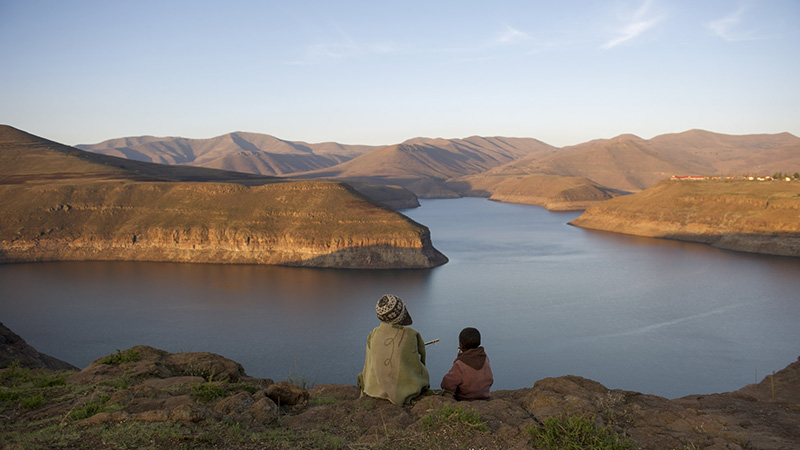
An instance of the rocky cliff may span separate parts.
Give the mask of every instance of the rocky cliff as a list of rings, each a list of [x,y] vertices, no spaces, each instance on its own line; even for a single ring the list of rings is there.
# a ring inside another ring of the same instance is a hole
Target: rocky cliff
[[[571,375],[539,380],[530,388],[493,392],[490,401],[458,402],[449,396],[435,393],[417,398],[411,405],[397,406],[386,401],[361,396],[357,386],[333,385],[304,386],[290,382],[249,377],[239,363],[207,352],[171,353],[141,345],[97,359],[80,372],[32,371],[15,366],[0,370],[0,413],[4,418],[2,448],[122,448],[335,449],[349,448],[382,449],[412,448],[428,450],[466,448],[498,449],[579,448],[675,450],[679,449],[740,450],[746,449],[787,450],[800,447],[800,361],[736,392],[707,395],[694,395],[672,400],[635,392],[607,388],[595,381]]]
[[[224,183],[154,183],[109,182],[78,185],[0,185],[0,207],[3,211],[0,227],[0,262],[73,260],[117,260],[271,264],[339,268],[427,268],[446,263],[446,258],[433,248],[426,228],[357,194],[348,185],[331,182],[305,182],[273,184],[253,187]]]
[[[640,193],[615,198],[588,209],[570,224],[586,228],[643,236],[664,238],[704,243],[720,248],[755,253],[800,257],[800,181],[771,181],[715,180],[692,181],[666,180]]]

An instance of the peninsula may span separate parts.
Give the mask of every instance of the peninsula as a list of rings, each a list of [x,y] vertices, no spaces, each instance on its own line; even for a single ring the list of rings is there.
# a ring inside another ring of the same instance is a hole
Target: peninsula
[[[800,257],[800,179],[788,177],[777,179],[707,179],[703,177],[674,177],[636,194],[613,198],[589,209],[569,224],[585,228],[633,235],[671,239],[703,243],[729,250],[776,255]]]

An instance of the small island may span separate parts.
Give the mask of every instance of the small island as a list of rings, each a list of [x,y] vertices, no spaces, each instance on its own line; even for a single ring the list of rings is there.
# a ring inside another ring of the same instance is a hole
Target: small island
[[[719,248],[738,251],[783,256],[800,257],[800,179],[783,176],[779,177],[713,177],[673,177],[638,193],[614,198],[589,208],[569,224],[585,228],[634,235],[704,243]]]

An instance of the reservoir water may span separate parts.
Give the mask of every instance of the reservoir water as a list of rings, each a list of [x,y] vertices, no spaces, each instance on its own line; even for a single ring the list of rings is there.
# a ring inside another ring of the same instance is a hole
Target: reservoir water
[[[303,379],[312,383],[353,384],[363,365],[365,337],[377,324],[373,305],[383,293],[393,293],[403,298],[424,340],[442,339],[428,348],[428,366],[435,389],[455,358],[458,332],[467,325],[479,328],[495,373],[495,389],[529,388],[540,378],[571,374],[591,378],[607,386],[670,397],[730,391],[756,381],[796,360],[800,350],[800,259],[745,254],[714,249],[703,245],[594,232],[566,225],[580,213],[554,213],[535,206],[504,204],[473,198],[453,200],[422,200],[422,207],[402,212],[430,228],[434,245],[451,259],[448,264],[431,270],[367,271],[308,269],[261,266],[110,262],[49,263],[0,265],[0,321],[41,351],[81,367],[102,356],[142,343],[172,352],[205,351],[218,353],[241,363],[249,375],[277,379]]]

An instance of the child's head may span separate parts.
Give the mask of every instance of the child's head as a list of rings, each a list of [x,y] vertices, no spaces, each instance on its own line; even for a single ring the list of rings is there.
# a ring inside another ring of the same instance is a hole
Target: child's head
[[[476,328],[468,327],[462,330],[459,335],[459,345],[462,351],[464,351],[475,348],[479,347],[481,344],[481,339],[480,332]]]

